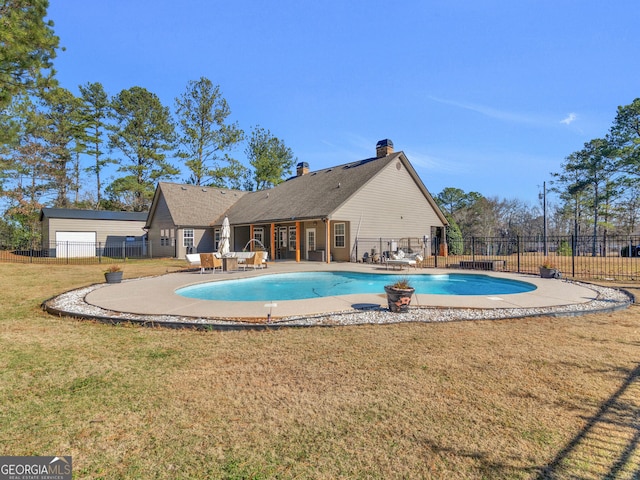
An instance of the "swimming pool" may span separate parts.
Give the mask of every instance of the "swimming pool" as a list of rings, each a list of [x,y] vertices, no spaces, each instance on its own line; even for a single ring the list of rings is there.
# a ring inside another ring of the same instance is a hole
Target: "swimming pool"
[[[275,301],[296,300],[354,294],[384,294],[384,286],[392,283],[398,279],[399,275],[346,272],[308,272],[301,273],[273,274],[233,280],[212,282],[185,287],[175,290],[177,294],[185,297],[204,300],[241,301]],[[525,282],[482,275],[468,274],[443,274],[435,275],[415,274],[402,276],[409,279],[417,294],[462,295],[502,295],[529,292],[536,289],[535,285]]]

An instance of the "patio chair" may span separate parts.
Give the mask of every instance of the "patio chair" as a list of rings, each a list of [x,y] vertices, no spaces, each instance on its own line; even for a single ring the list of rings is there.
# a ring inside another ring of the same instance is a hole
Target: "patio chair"
[[[222,260],[211,253],[204,253],[200,255],[200,264],[201,268],[200,271],[201,275],[206,269],[211,269],[214,274],[216,268],[222,269]]]
[[[247,267],[253,267],[254,270],[258,268],[264,268],[263,257],[263,252],[257,252],[243,263],[239,265],[241,267],[246,270]]]

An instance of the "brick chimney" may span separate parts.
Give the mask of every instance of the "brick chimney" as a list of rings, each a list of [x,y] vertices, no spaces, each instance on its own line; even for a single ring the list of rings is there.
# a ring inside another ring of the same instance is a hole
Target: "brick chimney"
[[[384,139],[377,142],[376,147],[376,157],[379,158],[384,157],[393,153],[394,152],[393,143],[390,139]]]
[[[297,164],[297,176],[301,176],[309,173],[309,166],[307,162],[301,162]]]

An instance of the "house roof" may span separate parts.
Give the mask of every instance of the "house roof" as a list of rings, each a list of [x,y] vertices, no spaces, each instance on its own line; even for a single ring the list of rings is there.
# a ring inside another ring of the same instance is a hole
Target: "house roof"
[[[153,218],[161,193],[165,200],[174,224],[178,227],[205,227],[210,225],[213,220],[217,219],[236,202],[247,194],[247,192],[236,190],[180,184],[165,182],[160,182],[156,190],[145,228],[150,228],[149,221]]]
[[[249,193],[238,200],[226,213],[232,225],[312,219],[328,217],[364,186],[368,182],[392,162],[400,160],[406,167],[412,177],[443,222],[447,224],[446,220],[402,151],[381,157],[375,157],[328,168],[293,177],[271,189]],[[221,223],[223,215],[214,221],[214,225]]]
[[[42,208],[40,215],[40,222],[44,217],[51,218],[77,219],[90,220],[103,220],[126,221],[132,221],[145,222],[147,219],[147,212],[106,211],[102,210],[88,210],[57,208]]]

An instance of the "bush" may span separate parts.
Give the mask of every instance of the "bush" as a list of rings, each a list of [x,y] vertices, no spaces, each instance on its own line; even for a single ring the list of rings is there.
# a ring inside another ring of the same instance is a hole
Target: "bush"
[[[561,240],[561,241],[557,251],[557,255],[562,256],[572,256],[572,248],[568,240],[565,239]]]
[[[448,248],[448,253],[451,255],[459,255],[463,254],[464,247],[462,234],[459,227],[455,221],[451,216],[447,215],[447,220],[449,221],[449,225],[446,230],[446,240]]]

